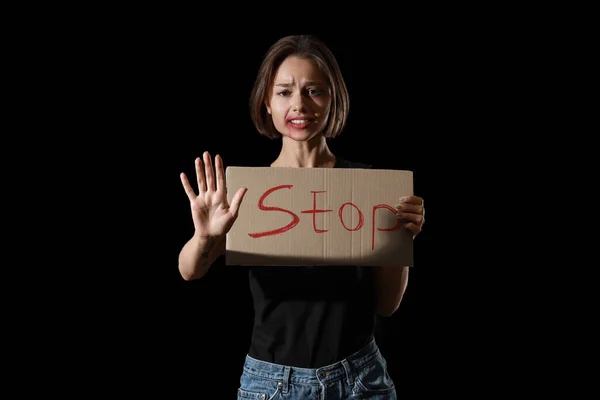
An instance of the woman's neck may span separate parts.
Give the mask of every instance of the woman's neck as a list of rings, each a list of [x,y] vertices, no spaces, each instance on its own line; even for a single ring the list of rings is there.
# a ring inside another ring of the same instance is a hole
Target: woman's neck
[[[274,167],[319,168],[330,168],[334,167],[336,159],[335,155],[331,152],[327,144],[325,137],[319,135],[305,142],[298,141],[285,137],[282,138],[282,147],[279,156],[270,166]]]

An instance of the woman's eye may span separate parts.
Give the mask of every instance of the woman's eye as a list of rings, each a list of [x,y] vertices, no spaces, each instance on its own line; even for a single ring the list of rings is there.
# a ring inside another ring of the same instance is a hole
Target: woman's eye
[[[289,91],[285,90],[286,91],[282,91],[277,94],[280,96],[285,96],[289,95]]]

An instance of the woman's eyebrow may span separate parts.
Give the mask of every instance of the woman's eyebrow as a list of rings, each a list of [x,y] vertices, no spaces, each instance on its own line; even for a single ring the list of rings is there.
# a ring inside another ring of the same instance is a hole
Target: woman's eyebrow
[[[280,82],[282,83],[275,83],[274,86],[283,87],[288,88],[286,87],[290,87],[294,85],[293,83],[286,83]],[[323,83],[324,82],[316,81],[309,81],[304,84],[308,86],[313,85],[322,85]]]

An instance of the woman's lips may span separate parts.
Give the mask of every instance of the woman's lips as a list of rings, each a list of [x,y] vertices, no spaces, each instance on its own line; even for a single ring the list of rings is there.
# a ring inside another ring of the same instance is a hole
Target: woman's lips
[[[312,121],[308,119],[292,119],[287,121],[287,125],[292,128],[299,129],[303,129],[307,127]]]

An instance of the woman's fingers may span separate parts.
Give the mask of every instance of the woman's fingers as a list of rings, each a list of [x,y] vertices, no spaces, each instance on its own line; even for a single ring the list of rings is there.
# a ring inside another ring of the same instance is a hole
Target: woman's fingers
[[[199,190],[199,194],[206,191],[206,182],[204,170],[203,166],[203,162],[198,156],[195,161],[195,165],[197,182]]]
[[[204,152],[202,158],[198,157],[195,160],[195,167],[197,183],[198,185],[199,195],[207,192],[220,192],[226,199],[226,186],[224,169],[222,159],[219,154],[215,156],[214,166],[209,152]],[[181,177],[182,183],[186,192],[191,199],[196,197],[194,190],[191,186],[185,174],[181,172]]]
[[[395,208],[399,210],[401,212],[405,212],[417,214],[421,214],[422,215],[424,210],[422,206],[405,203],[400,203],[395,205]]]
[[[190,200],[191,201],[195,199],[196,195],[188,180],[186,175],[182,172],[180,175],[181,181],[185,191],[187,195]]]
[[[412,204],[417,205],[424,206],[424,201],[421,197],[409,195],[410,196],[405,196],[400,199],[401,203],[406,204]]]
[[[424,221],[425,212],[423,199],[417,196],[406,196],[400,199],[400,203],[395,205],[395,208],[399,210],[397,214],[398,219],[402,222],[403,226],[411,231],[414,236],[421,232]]]
[[[206,184],[206,190],[209,191],[215,191],[215,185],[214,170],[211,157],[209,153],[208,152],[204,152],[204,164]]]
[[[406,212],[397,212],[397,217],[402,220],[415,223],[415,224],[420,225],[423,219],[422,215]]]
[[[225,200],[226,192],[226,185],[222,159],[218,153],[215,157],[216,180],[216,191],[221,193]]]

